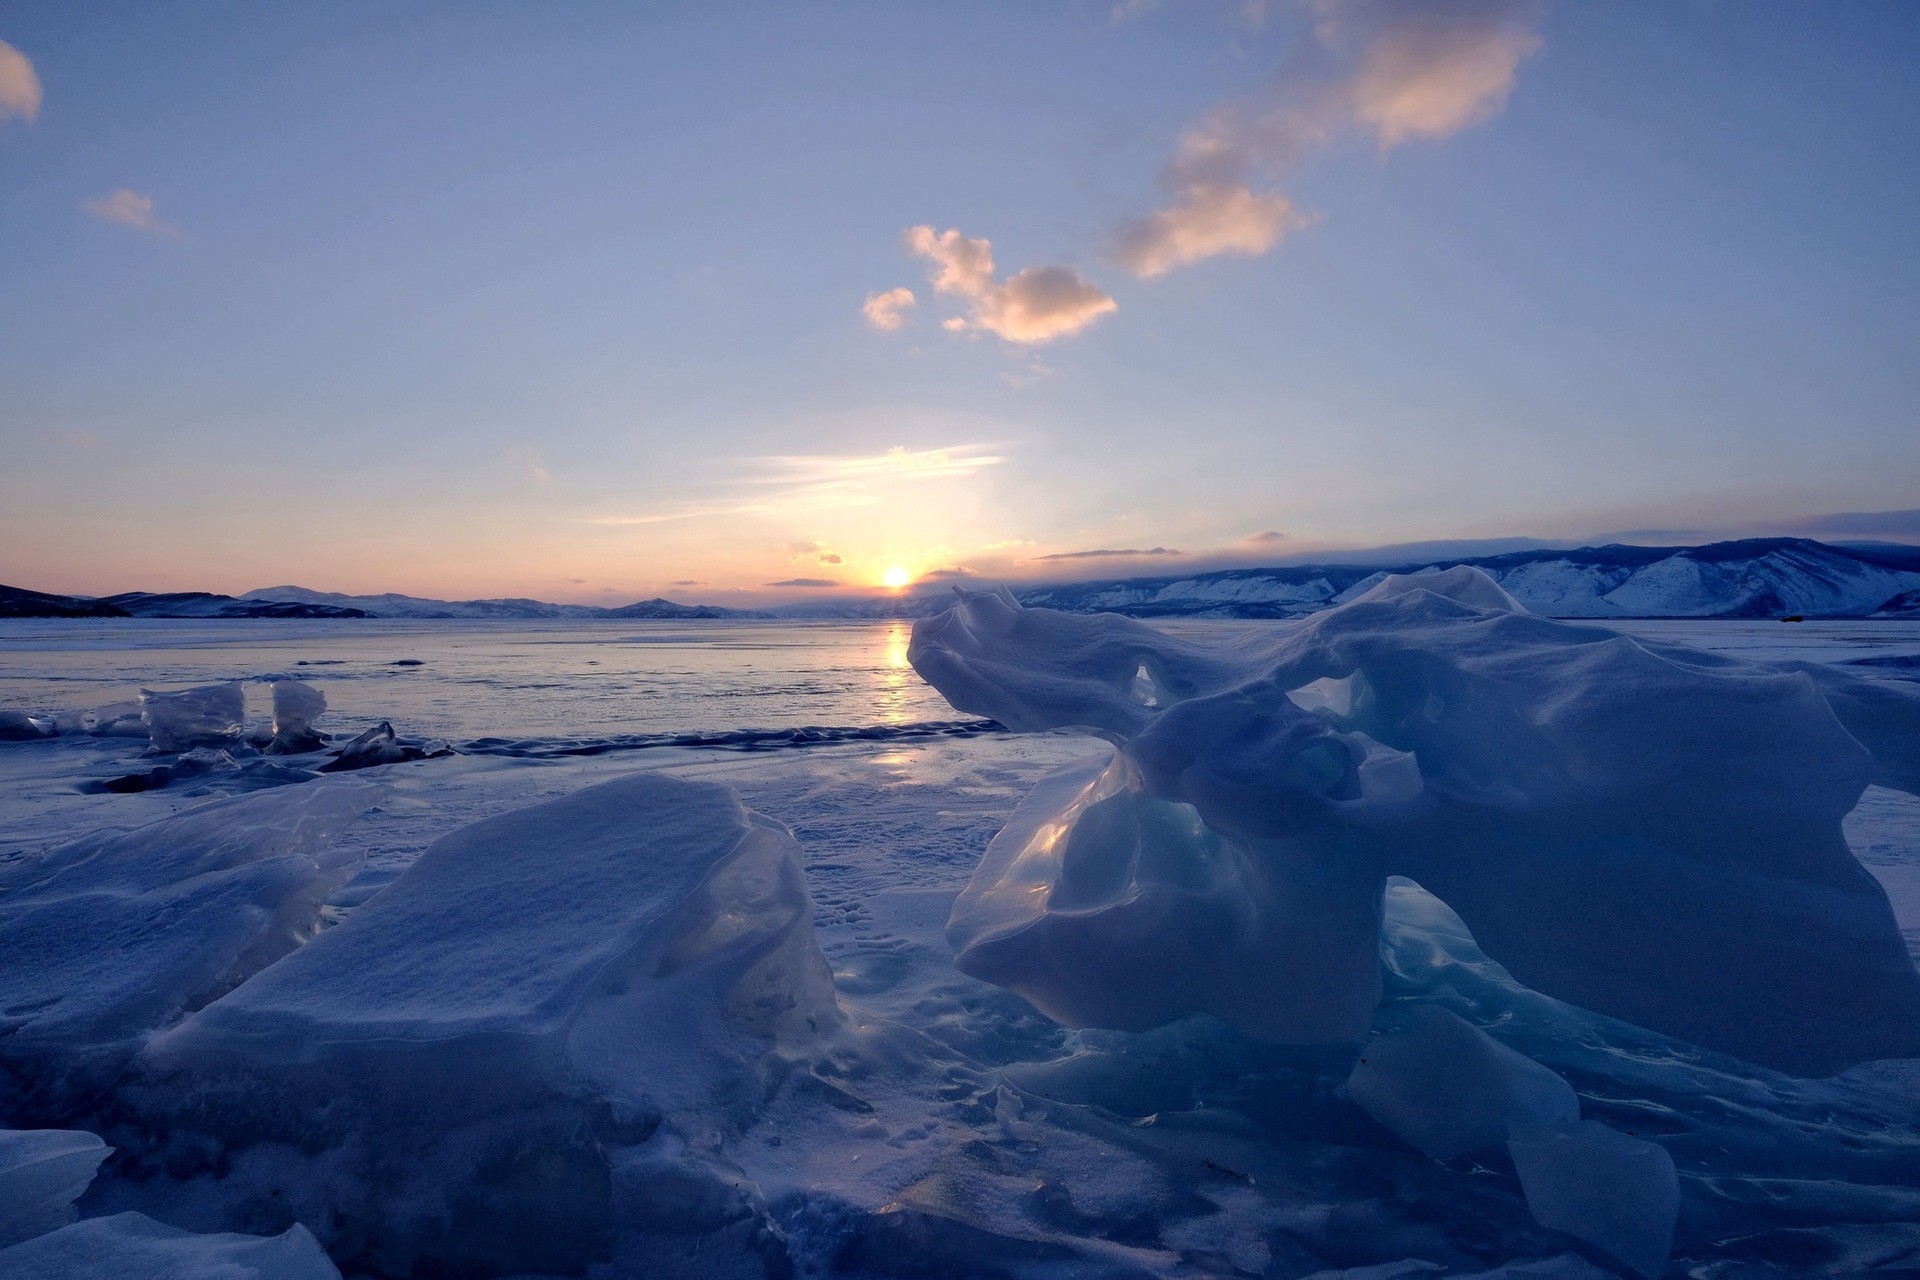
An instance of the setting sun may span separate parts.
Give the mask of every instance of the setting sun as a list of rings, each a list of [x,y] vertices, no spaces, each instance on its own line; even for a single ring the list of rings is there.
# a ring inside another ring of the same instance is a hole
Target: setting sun
[[[907,568],[900,566],[895,566],[887,569],[883,576],[883,585],[893,590],[907,586],[912,581],[912,576]]]

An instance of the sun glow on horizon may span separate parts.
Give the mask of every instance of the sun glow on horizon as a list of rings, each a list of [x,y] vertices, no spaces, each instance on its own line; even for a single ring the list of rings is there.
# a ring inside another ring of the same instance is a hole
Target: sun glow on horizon
[[[887,569],[883,575],[882,582],[884,586],[890,589],[898,589],[903,588],[911,583],[913,576],[906,567],[896,565]]]

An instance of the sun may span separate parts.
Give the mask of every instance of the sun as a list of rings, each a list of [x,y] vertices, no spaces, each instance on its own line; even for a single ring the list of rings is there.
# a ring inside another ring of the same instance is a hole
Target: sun
[[[885,587],[892,589],[903,588],[911,582],[913,576],[907,568],[897,565],[886,569],[882,580]]]

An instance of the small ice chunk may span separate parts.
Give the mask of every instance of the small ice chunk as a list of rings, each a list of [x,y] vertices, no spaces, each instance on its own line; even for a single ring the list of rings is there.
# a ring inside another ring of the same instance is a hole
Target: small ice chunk
[[[1287,692],[1287,698],[1304,711],[1323,711],[1337,718],[1345,718],[1351,714],[1354,700],[1353,678],[1322,677]]]
[[[264,1237],[235,1234],[197,1234],[164,1225],[141,1214],[129,1212],[75,1223],[0,1252],[0,1280],[340,1280],[340,1273],[306,1227],[296,1224],[280,1236]]]
[[[335,759],[319,767],[321,772],[342,772],[451,755],[452,749],[444,742],[436,740],[417,741],[399,738],[389,722],[383,722],[357,736],[342,747]]]
[[[1405,803],[1422,795],[1425,789],[1417,757],[1412,752],[1404,752],[1382,745],[1363,733],[1353,733],[1350,739],[1366,752],[1355,768],[1361,797],[1371,803],[1381,805]]]
[[[170,1023],[188,1008],[219,995],[309,938],[327,896],[357,870],[361,856],[334,848],[333,838],[374,803],[382,789],[344,780],[217,801],[127,832],[101,832],[0,869],[0,1062],[22,1067],[51,1084],[61,1071],[100,1056],[106,1066],[122,1059],[142,1033]]]
[[[172,753],[203,745],[217,745],[235,737],[241,729],[245,716],[244,689],[239,680],[225,683],[170,692],[140,690],[140,701],[152,748],[155,752]]]
[[[312,726],[327,707],[326,697],[317,687],[300,680],[275,680],[272,685],[273,707],[272,738],[266,748],[267,754],[298,754],[319,750],[324,744],[324,738]]]
[[[55,730],[53,725],[16,709],[0,708],[0,741],[18,741],[33,740],[52,735]]]
[[[1555,1072],[1503,1046],[1447,1009],[1432,1005],[1415,1006],[1407,1029],[1382,1034],[1366,1046],[1347,1083],[1351,1098],[1391,1132],[1430,1157],[1445,1160],[1506,1142],[1513,1127],[1560,1129],[1578,1122],[1579,1106],[1575,1091]]]
[[[83,733],[94,736],[149,737],[149,730],[143,718],[142,707],[138,702],[120,702],[97,708],[57,713],[55,720],[55,730],[61,734]]]
[[[1539,1224],[1572,1235],[1603,1250],[1648,1278],[1662,1274],[1668,1261],[1679,1205],[1678,1174],[1666,1149],[1589,1121],[1559,1130],[1541,1128],[1518,1130],[1508,1144],[1529,1207]]]
[[[72,1205],[91,1183],[98,1165],[112,1149],[93,1133],[64,1130],[0,1130],[0,1249],[65,1226],[73,1217]]]

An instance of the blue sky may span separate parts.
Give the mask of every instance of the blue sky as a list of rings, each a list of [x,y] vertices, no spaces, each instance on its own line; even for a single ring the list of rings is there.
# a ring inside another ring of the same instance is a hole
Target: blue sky
[[[49,590],[315,588],[570,599],[783,597],[879,583],[889,568],[1016,578],[1117,574],[1435,538],[1823,530],[1920,538],[1912,518],[1857,519],[1920,507],[1920,257],[1912,238],[1920,175],[1920,10],[1902,3],[1387,3],[1382,0],[755,6],[751,5],[0,5],[0,581]]]

